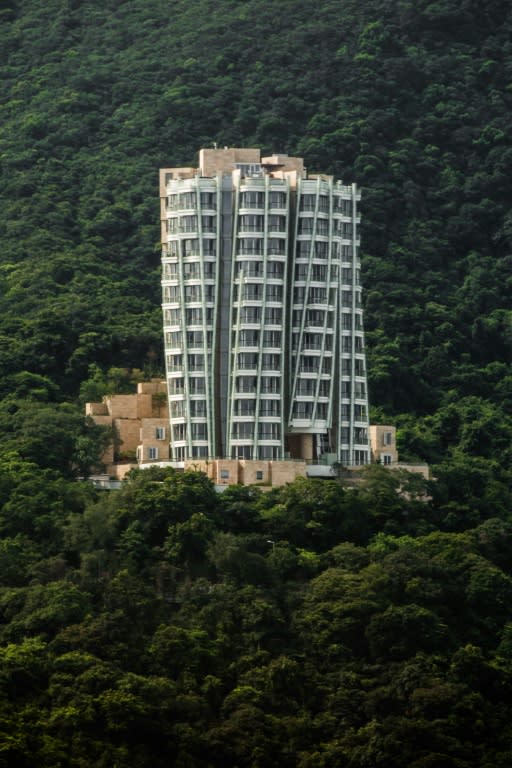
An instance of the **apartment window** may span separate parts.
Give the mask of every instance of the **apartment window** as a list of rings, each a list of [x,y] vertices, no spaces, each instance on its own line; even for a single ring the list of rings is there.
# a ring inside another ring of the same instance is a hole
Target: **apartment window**
[[[324,321],[325,315],[324,311],[320,310],[314,310],[308,309],[306,312],[306,317],[305,322],[307,326],[315,327],[315,326],[319,327],[324,325]]]
[[[312,234],[313,230],[313,222],[314,224],[313,218],[300,218],[299,223],[298,234]]]
[[[240,202],[240,208],[264,208],[264,193],[257,191],[245,191],[241,193]]]
[[[191,450],[191,454],[193,458],[208,458],[209,453],[208,446],[192,446]]]
[[[329,211],[329,197],[326,195],[321,195],[319,198],[319,211],[324,213],[328,213]]]
[[[274,423],[260,422],[258,430],[258,435],[259,439],[266,440],[276,440],[280,439],[280,424]]]
[[[190,191],[186,192],[180,194],[179,203],[181,209],[196,209],[197,197],[195,191]]]
[[[221,479],[225,480],[229,479],[229,470],[225,469],[221,469],[220,471],[220,475]]]
[[[327,266],[325,265],[313,264],[311,270],[311,280],[319,282],[327,282]]]
[[[303,348],[306,350],[315,350],[320,351],[322,348],[322,343],[324,339],[323,334],[317,333],[310,333],[306,332],[303,336]]]
[[[268,218],[268,228],[270,232],[286,232],[286,217],[281,215],[270,214]]]
[[[320,357],[310,357],[303,355],[301,359],[300,371],[307,373],[318,373],[320,368]]]
[[[179,198],[177,194],[172,194],[167,197],[167,209],[170,210],[177,210],[179,202]]]
[[[259,415],[263,417],[274,416],[280,416],[280,400],[260,400],[260,408]]]
[[[275,446],[262,445],[258,447],[258,458],[262,460],[274,460],[279,458],[279,447]]]
[[[350,216],[352,213],[352,200],[336,196],[335,199],[335,207],[336,211],[345,215]]]
[[[258,283],[247,283],[243,285],[242,292],[242,299],[247,300],[256,301],[260,301],[263,297],[263,285]]]
[[[232,435],[233,439],[245,439],[252,438],[254,433],[254,423],[250,422],[235,422],[232,426]]]
[[[368,455],[366,451],[359,450],[355,450],[354,453],[354,463],[357,465],[364,465],[368,463]]]
[[[282,308],[266,307],[265,310],[265,323],[277,325],[280,325],[282,321]]]
[[[280,355],[268,353],[262,353],[262,370],[280,370],[281,359]]]
[[[256,399],[235,399],[234,404],[234,414],[238,416],[251,416],[255,415]]]
[[[159,452],[157,447],[149,447],[148,450],[148,456],[149,460],[157,460],[158,458]]]
[[[382,442],[384,446],[392,445],[393,439],[393,437],[392,432],[388,431],[383,433],[383,438]]]
[[[263,347],[280,348],[281,346],[281,331],[265,330],[263,333]]]
[[[342,283],[348,284],[352,283],[352,268],[348,268],[344,267],[343,269],[342,267]]]
[[[179,242],[174,240],[167,243],[166,247],[165,245],[166,251],[165,256],[173,258],[177,258],[179,255]]]
[[[189,380],[189,384],[190,394],[205,394],[205,379],[202,377],[191,377]]]
[[[199,279],[201,275],[200,270],[200,262],[184,262],[183,265],[183,276],[185,280],[194,279]]]
[[[256,392],[256,385],[257,381],[255,376],[236,376],[236,391],[242,393],[251,393]]]
[[[238,344],[241,347],[257,347],[259,344],[259,336],[260,332],[257,330],[246,329],[242,329],[239,333]],[[236,338],[235,334],[232,335]]]
[[[178,231],[178,219],[179,218],[175,217],[167,220],[167,225],[166,229],[169,234],[176,234]]]
[[[263,255],[263,240],[255,238],[246,238],[242,237],[238,239],[239,246],[238,250],[240,254],[251,255]]]
[[[315,210],[316,204],[316,195],[312,194],[302,194],[300,201],[300,208],[299,206],[300,211],[307,211],[311,212]]]
[[[188,367],[189,371],[200,371],[204,370],[204,354],[194,354],[188,354]]]
[[[155,439],[160,440],[164,440],[165,438],[165,428],[163,427],[156,427],[155,430]]]
[[[196,232],[198,228],[198,220],[196,215],[186,215],[180,217],[180,231],[185,233],[192,232]]]
[[[199,256],[200,252],[200,247],[198,239],[184,239],[182,242],[183,253],[184,257]]]
[[[180,461],[184,460],[186,452],[186,447],[184,446],[179,446],[172,449],[172,454],[174,459],[178,461]]]
[[[274,261],[269,261],[267,264],[267,276],[270,278],[275,278],[282,279],[284,276],[284,265],[282,262]],[[283,253],[284,256],[284,250]]]
[[[392,463],[392,455],[390,454],[381,454],[381,463],[385,465],[391,465]]]
[[[283,296],[283,288],[281,285],[271,284],[267,284],[266,289],[266,301],[277,302],[282,302]]]
[[[342,358],[341,365],[342,376],[343,375],[350,376],[352,372],[352,366],[351,359],[347,358]]]
[[[168,372],[180,372],[183,368],[183,356],[180,354],[173,355],[168,355]]]
[[[329,223],[327,219],[320,219],[320,217],[317,221],[317,234],[323,236],[327,236],[329,233]],[[329,244],[325,243],[326,247]]]
[[[197,330],[195,331],[188,331],[186,335],[187,343],[188,348],[200,347],[204,346],[203,345],[203,330]]]
[[[204,209],[216,209],[216,194],[213,192],[201,192],[200,197],[201,207]]]
[[[305,286],[298,286],[294,288],[293,295],[293,303],[303,305],[305,302],[306,289]]]
[[[366,405],[356,404],[354,407],[354,416],[355,420],[360,421],[365,421],[367,417],[367,414]]]
[[[250,232],[263,232],[264,226],[264,220],[263,216],[255,214],[243,214],[240,216],[239,227],[239,231]]]
[[[252,445],[236,445],[238,446],[233,446],[232,451],[232,458],[243,459],[252,459],[253,455],[253,450]]]
[[[215,275],[215,264],[212,262],[207,261],[203,263],[204,277],[207,279],[214,279]]]
[[[204,423],[191,423],[191,436],[193,440],[207,440],[208,435],[207,434],[207,425]]]
[[[318,393],[320,397],[331,397],[331,380],[322,379],[319,383],[319,391]]]
[[[347,307],[351,307],[352,303],[353,295],[351,290],[343,290],[342,293],[342,304]]]
[[[205,238],[202,242],[203,246],[203,253],[205,257],[214,257],[216,253],[216,243],[214,239]],[[212,273],[213,271],[213,264],[212,267]]]
[[[354,430],[354,439],[355,443],[360,444],[367,442],[367,432],[366,428],[362,427],[356,427]]]
[[[187,433],[186,424],[176,424],[172,426],[173,432],[173,441],[182,441],[187,439]]]
[[[256,369],[258,366],[258,353],[253,353],[243,352],[237,354],[237,364],[238,368],[242,370],[244,369],[248,370],[252,369]]]
[[[164,303],[168,303],[177,302],[179,299],[179,286],[165,286],[163,290],[163,299]]]
[[[293,417],[299,419],[311,419],[313,411],[313,402],[307,402],[295,401],[293,409]]]
[[[355,375],[358,376],[362,376],[365,374],[364,361],[363,359],[357,358],[354,363],[355,367]]]
[[[177,378],[173,378],[169,379],[169,390],[170,394],[183,394],[184,390],[184,380],[182,376]]]
[[[263,480],[264,475],[263,471],[260,470],[256,470],[256,480],[261,481]]]
[[[298,241],[296,245],[296,252],[297,258],[309,258],[311,249],[311,243],[308,239],[303,241]]]
[[[163,275],[165,279],[177,279],[177,266],[178,266],[176,262],[172,262],[168,263],[163,263]]]
[[[309,268],[309,263],[297,263],[295,267],[295,280],[299,281],[303,281],[307,280]]]
[[[276,393],[280,393],[280,380],[278,377],[270,376],[262,376],[260,382],[260,392],[263,394]]]
[[[203,233],[215,233],[216,229],[216,216],[202,216],[201,220],[202,228]]]
[[[274,191],[269,192],[269,203],[270,207],[275,208],[286,208],[286,193],[282,192]]]
[[[180,418],[185,416],[185,402],[182,400],[178,401],[174,401],[170,403],[170,412],[171,418]]]
[[[186,302],[201,302],[201,285],[186,285],[184,289],[184,296]]]
[[[182,334],[179,330],[174,332],[167,332],[166,337],[166,343],[169,348],[181,347],[182,343]]]
[[[327,419],[328,404],[326,403],[317,403],[315,417],[320,420],[324,420]]]
[[[190,326],[195,325],[202,325],[202,321],[203,317],[201,308],[186,308],[185,314],[186,324]]]
[[[250,324],[260,323],[261,317],[261,307],[250,307],[242,307],[240,311],[240,322]],[[235,316],[234,322],[236,322],[236,318]]]
[[[308,295],[308,303],[313,304],[323,304],[327,302],[327,291],[325,288],[317,287],[310,287]]]
[[[263,263],[259,261],[237,261],[237,267],[238,277],[263,277],[264,271],[263,267]]]
[[[241,172],[241,176],[252,177],[260,177],[262,172],[261,164],[257,163],[236,163],[235,166]]]
[[[191,417],[202,417],[206,416],[206,400],[190,400],[190,413]]]
[[[314,396],[317,382],[313,379],[299,379],[297,383],[296,394],[300,396]]]

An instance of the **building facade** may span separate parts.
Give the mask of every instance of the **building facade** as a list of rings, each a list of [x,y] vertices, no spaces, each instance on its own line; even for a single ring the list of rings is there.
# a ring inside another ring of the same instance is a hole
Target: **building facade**
[[[193,459],[281,460],[287,458],[336,462],[349,467],[369,463],[368,406],[360,278],[358,192],[355,185],[345,185],[329,176],[307,174],[302,159],[280,155],[261,158],[259,149],[201,149],[198,168],[169,168],[161,170],[162,276],[164,337],[170,425],[170,458],[178,463]]]

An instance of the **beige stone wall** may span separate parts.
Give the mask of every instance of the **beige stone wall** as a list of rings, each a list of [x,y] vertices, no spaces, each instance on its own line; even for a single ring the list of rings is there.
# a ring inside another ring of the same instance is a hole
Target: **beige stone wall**
[[[201,149],[199,153],[199,166],[201,175],[207,177],[217,176],[217,173],[228,174],[235,170],[236,163],[243,163],[256,164],[260,162],[260,150],[253,148],[234,148],[230,147],[221,149]]]
[[[91,416],[96,421],[95,417],[100,416],[104,416],[108,418],[108,409],[106,403],[102,402],[103,403],[86,403],[85,410],[87,416]]]
[[[370,425],[369,430],[370,443],[372,458],[372,462],[380,462],[382,455],[390,455],[392,464],[398,462],[398,454],[396,444],[396,427],[389,425]],[[388,442],[386,438],[389,434],[391,440]]]
[[[270,481],[273,486],[281,486],[286,484],[292,482],[299,477],[306,477],[306,461],[270,461]]]
[[[239,471],[240,483],[244,485],[263,484],[267,485],[271,483],[270,474],[270,465],[269,461],[263,460],[239,460]]]
[[[121,455],[129,453],[135,456],[140,440],[140,421],[137,419],[117,418],[113,420],[113,425],[116,438],[117,450]]]

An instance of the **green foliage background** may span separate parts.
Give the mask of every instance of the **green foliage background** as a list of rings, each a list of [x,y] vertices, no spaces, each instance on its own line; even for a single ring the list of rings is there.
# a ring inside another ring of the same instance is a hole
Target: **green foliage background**
[[[174,0],[3,0],[0,5],[0,619],[0,766],[247,766],[456,768],[510,766],[510,565],[512,406],[512,140],[512,10],[507,0],[324,0]],[[307,166],[359,184],[363,192],[363,273],[371,401],[375,419],[398,423],[401,456],[430,461],[437,479],[425,504],[415,479],[399,478],[409,497],[397,497],[397,479],[372,470],[357,493],[336,484],[293,486],[264,495],[240,488],[219,499],[200,477],[135,476],[120,493],[104,498],[71,479],[95,460],[107,435],[83,422],[82,398],[129,385],[131,368],[148,376],[162,369],[157,168],[194,163],[197,150],[214,142],[303,155]]]

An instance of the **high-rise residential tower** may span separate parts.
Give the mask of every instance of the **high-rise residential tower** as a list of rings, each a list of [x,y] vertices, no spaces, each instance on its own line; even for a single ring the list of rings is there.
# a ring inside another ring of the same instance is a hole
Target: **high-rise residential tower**
[[[169,401],[171,458],[176,461],[222,457],[246,459],[318,459],[350,466],[369,463],[367,389],[360,279],[358,195],[355,185],[347,186],[327,175],[306,173],[302,159],[279,154],[261,158],[258,149],[201,149],[198,168],[169,168],[161,170],[162,278],[166,371]]]

